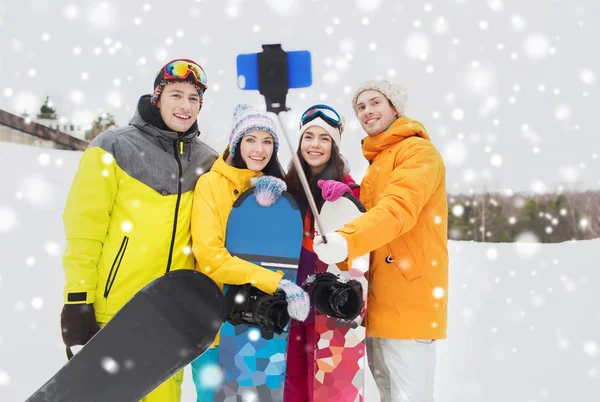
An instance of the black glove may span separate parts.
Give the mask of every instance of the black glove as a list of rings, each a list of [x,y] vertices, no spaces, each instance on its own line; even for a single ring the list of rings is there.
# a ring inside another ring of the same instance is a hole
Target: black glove
[[[76,345],[85,345],[100,329],[96,319],[93,304],[65,304],[61,313],[61,325],[63,342],[68,347]]]

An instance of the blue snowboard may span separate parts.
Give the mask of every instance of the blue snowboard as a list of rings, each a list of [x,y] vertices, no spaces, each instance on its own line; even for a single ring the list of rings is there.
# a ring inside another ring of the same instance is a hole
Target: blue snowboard
[[[257,205],[253,187],[242,194],[236,201],[229,217],[226,232],[226,247],[230,254],[275,271],[280,270],[284,272],[284,278],[295,282],[299,260],[303,235],[303,224],[301,214],[295,201],[289,193],[284,192],[274,205],[268,208]],[[254,400],[263,402],[282,401],[285,375],[287,338],[287,332],[276,334],[269,341],[261,336],[260,330],[243,325],[234,326],[227,321],[222,327],[219,351],[219,364],[223,367],[224,378],[223,385],[216,389],[214,401],[223,402],[235,402],[245,400]]]

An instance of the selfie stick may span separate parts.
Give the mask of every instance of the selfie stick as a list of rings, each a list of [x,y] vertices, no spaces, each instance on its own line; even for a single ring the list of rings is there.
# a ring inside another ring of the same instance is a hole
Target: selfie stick
[[[289,87],[287,53],[282,49],[280,44],[262,45],[263,51],[258,54],[258,84],[260,93],[265,97],[267,111],[275,113],[282,128],[291,153],[292,161],[295,167],[305,193],[318,230],[323,240],[323,243],[327,243],[325,236],[325,232],[313,197],[306,177],[303,170],[299,159],[279,115],[280,112],[289,110],[286,105],[286,97]]]

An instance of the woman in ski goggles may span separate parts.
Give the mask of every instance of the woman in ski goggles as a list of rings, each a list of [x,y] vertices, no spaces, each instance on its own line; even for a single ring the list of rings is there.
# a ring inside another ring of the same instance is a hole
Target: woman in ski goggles
[[[192,61],[187,59],[179,59],[169,63],[164,66],[163,73],[164,79],[187,79],[191,76],[195,84],[201,87],[205,90],[207,89],[207,79],[206,74],[202,68],[199,65]]]
[[[342,121],[340,115],[334,109],[329,106],[322,104],[318,104],[310,107],[302,114],[300,122],[300,127],[304,126],[311,121],[319,117],[321,118],[330,125],[335,128],[340,129],[342,125]]]
[[[303,174],[307,179],[311,195],[319,209],[327,200],[333,202],[348,192],[358,199],[360,189],[349,173],[350,169],[340,152],[343,127],[343,120],[339,113],[329,106],[321,104],[317,104],[308,108],[301,116],[298,147],[296,151]],[[288,340],[301,339],[297,342],[288,342],[286,371],[283,402],[311,401],[314,389],[315,359],[314,355],[316,334],[313,312],[305,322],[293,321],[289,331]],[[292,163],[286,176],[287,191],[292,195],[299,205],[303,218],[303,240],[296,279],[297,283],[303,283],[308,276],[317,273],[317,263],[324,270],[325,263],[318,261],[313,249],[315,230],[314,218],[309,206],[308,196],[305,192],[296,166]],[[345,359],[347,367],[352,364],[352,360]]]

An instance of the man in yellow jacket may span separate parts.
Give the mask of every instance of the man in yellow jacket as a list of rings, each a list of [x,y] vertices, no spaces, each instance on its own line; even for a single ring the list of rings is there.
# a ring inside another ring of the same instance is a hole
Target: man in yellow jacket
[[[407,96],[404,88],[385,80],[370,80],[362,84],[355,93],[352,103],[355,113],[367,135],[362,141],[362,152],[370,164],[361,183],[360,199],[368,211],[338,231],[325,234],[327,244],[320,236],[314,239],[314,249],[320,260],[330,264],[351,260],[371,252],[367,314],[368,357],[374,367],[374,376],[385,401],[420,402],[433,402],[436,340],[446,338],[447,316],[448,261],[447,240],[447,205],[445,169],[442,159],[422,124],[404,115]]]
[[[83,154],[71,186],[63,216],[66,244],[63,260],[66,282],[64,290],[64,305],[61,315],[62,336],[66,346],[85,345],[142,286],[172,270],[181,269],[194,269],[194,259],[191,249],[190,220],[194,187],[200,175],[209,171],[219,154],[199,139],[197,120],[207,85],[206,75],[200,66],[191,60],[179,59],[166,64],[156,76],[153,94],[140,97],[134,116],[126,127],[108,129],[93,140]],[[182,370],[145,398],[144,402],[177,402],[181,400]]]

